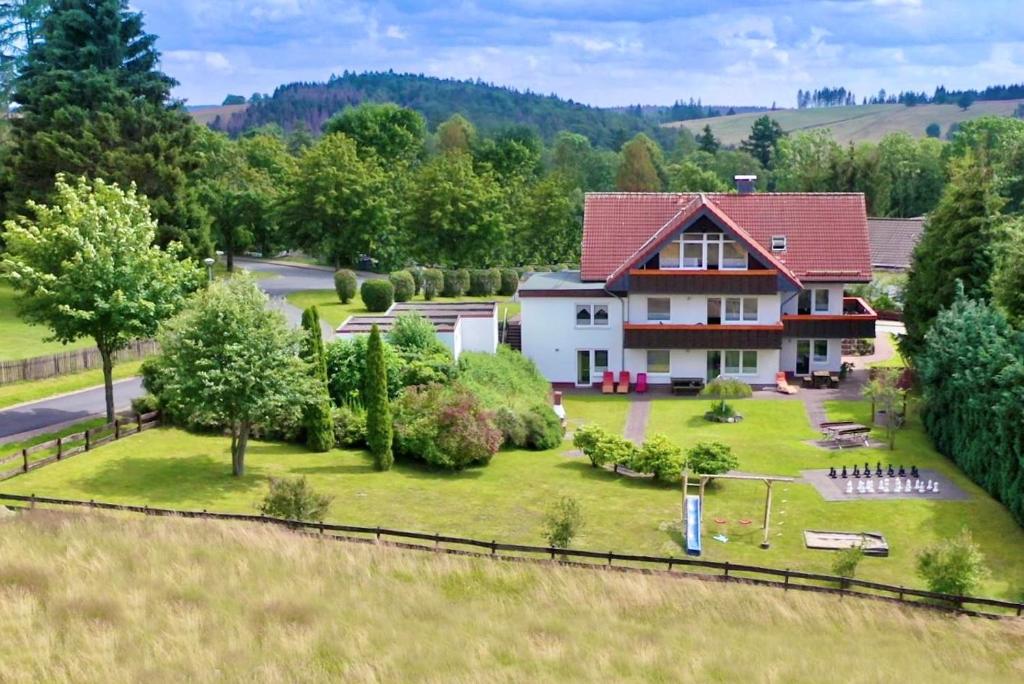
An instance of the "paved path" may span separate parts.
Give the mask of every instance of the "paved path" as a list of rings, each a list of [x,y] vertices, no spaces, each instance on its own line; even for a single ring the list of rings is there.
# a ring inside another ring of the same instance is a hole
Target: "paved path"
[[[104,414],[104,394],[102,386],[0,410],[0,440],[6,443],[19,441],[41,433],[58,430],[70,424]],[[292,292],[321,289],[334,290],[332,269],[235,258],[235,265],[248,270],[273,273],[275,277],[258,280],[260,287],[272,297],[273,306],[280,308],[294,326],[301,323],[301,310],[287,303],[285,297]],[[119,411],[130,407],[131,400],[144,394],[140,377],[115,382],[115,409]],[[326,339],[333,337],[333,330],[327,324],[321,324]],[[361,280],[373,274],[358,274]]]
[[[624,430],[624,436],[631,441],[638,445],[643,443],[646,437],[646,432],[651,410],[651,401],[647,398],[630,398],[629,410]]]
[[[0,440],[7,442],[19,441],[44,432],[51,432],[71,424],[104,414],[104,390],[102,386],[16,406],[0,411]],[[135,377],[114,383],[115,410],[120,411],[130,408],[132,398],[143,395],[141,378]]]

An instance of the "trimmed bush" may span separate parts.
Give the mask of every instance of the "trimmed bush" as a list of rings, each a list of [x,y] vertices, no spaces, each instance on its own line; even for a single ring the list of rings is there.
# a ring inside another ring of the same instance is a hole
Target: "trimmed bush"
[[[347,305],[355,296],[358,282],[356,275],[353,271],[346,269],[335,271],[334,278],[335,289],[340,302]]]
[[[401,270],[390,273],[389,280],[394,290],[394,301],[399,302],[406,302],[412,299],[415,294],[416,290],[415,280],[409,271],[405,270]]]
[[[527,441],[527,432],[523,417],[508,407],[501,407],[494,413],[494,420],[495,426],[502,432],[504,445],[520,448],[525,448]]]
[[[362,447],[366,445],[367,428],[366,411],[352,406],[343,406],[335,409],[332,414],[334,435],[336,444],[342,447]]]
[[[470,282],[468,294],[472,296],[491,296],[495,294],[500,284],[500,272],[498,272],[498,279],[494,277],[495,273],[494,269],[477,269],[470,272]]]
[[[447,386],[436,384],[425,386],[407,388],[396,403],[394,416],[395,442],[398,451],[405,456],[425,461],[431,465],[450,470],[460,470],[471,465],[488,463],[502,444],[502,433],[494,424],[492,416],[470,390],[458,384]]]
[[[573,445],[590,459],[593,466],[596,467],[603,465],[607,462],[598,451],[598,446],[601,441],[607,434],[603,429],[596,425],[584,425],[575,431],[573,438]]]
[[[394,287],[390,281],[375,279],[366,281],[361,285],[360,293],[362,300],[368,311],[373,312],[385,312],[391,307],[394,302],[395,292]]]
[[[596,426],[584,426],[575,432],[573,444],[588,457],[594,467],[600,467],[610,463],[622,465],[632,468],[634,464],[637,451],[636,447],[633,443],[621,436],[609,433]]]
[[[424,269],[422,275],[422,290],[425,300],[430,301],[441,294],[444,290],[444,274],[438,269],[429,268],[431,269]]]
[[[525,432],[525,441],[524,446],[532,450],[546,450],[554,448],[561,444],[564,434],[560,419],[551,408],[545,405],[538,405],[525,412],[521,417]]]
[[[463,295],[468,288],[468,282],[464,285],[461,274],[467,272],[458,270],[452,270],[450,269],[443,272],[443,282],[442,295],[445,297],[459,297]]]
[[[417,266],[407,269],[414,281],[414,295],[420,294],[423,284],[423,278],[424,268]]]
[[[315,492],[309,485],[305,477],[295,479],[271,478],[269,491],[258,508],[263,515],[297,521],[322,521],[329,509],[332,497]]]
[[[686,465],[692,473],[706,475],[723,474],[735,469],[739,466],[739,462],[729,446],[718,442],[699,442],[686,452]]]
[[[752,389],[748,384],[742,381],[730,378],[722,377],[718,377],[702,389],[699,394],[703,397],[725,399],[733,399],[748,398],[752,396]]]
[[[663,435],[656,435],[644,442],[636,454],[634,470],[653,474],[656,480],[664,482],[679,482],[681,475],[684,461],[682,449],[676,445]]]
[[[519,286],[520,278],[518,270],[505,268],[500,271],[500,285],[498,289],[498,294],[504,296],[513,296],[517,291]]]

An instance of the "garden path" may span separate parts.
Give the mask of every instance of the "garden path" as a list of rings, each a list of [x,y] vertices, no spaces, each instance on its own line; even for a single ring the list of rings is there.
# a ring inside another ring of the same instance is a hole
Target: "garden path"
[[[631,441],[639,445],[645,440],[647,429],[651,411],[651,402],[649,398],[645,397],[641,398],[631,395],[629,410],[626,421],[624,431],[624,436]]]

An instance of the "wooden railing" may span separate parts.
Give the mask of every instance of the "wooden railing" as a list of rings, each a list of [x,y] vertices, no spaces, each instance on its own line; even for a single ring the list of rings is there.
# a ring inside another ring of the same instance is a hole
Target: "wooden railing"
[[[259,515],[169,509],[144,506],[7,494],[0,494],[0,500],[30,505],[67,506],[136,513],[153,516],[167,516],[264,523],[343,541],[380,543],[401,548],[520,561],[552,561],[577,567],[610,569],[623,572],[653,573],[715,581],[730,581],[763,586],[891,601],[922,607],[980,616],[1001,618],[1024,615],[1024,603],[980,597],[951,595],[857,579],[791,570],[680,557],[666,557],[502,543],[454,536],[397,530],[387,528],[289,520]],[[429,543],[409,543],[404,540]]]
[[[24,381],[38,380],[75,373],[85,370],[102,368],[102,361],[97,348],[85,348],[19,360],[0,361],[0,385]],[[159,345],[153,340],[140,340],[131,344],[126,348],[115,353],[114,360],[120,362],[141,359],[159,351]]]
[[[148,413],[119,418],[114,421],[82,431],[53,439],[18,450],[6,456],[0,457],[0,481],[35,470],[90,450],[108,443],[160,425],[160,414],[156,411]],[[14,468],[9,467],[13,463],[18,463]]]

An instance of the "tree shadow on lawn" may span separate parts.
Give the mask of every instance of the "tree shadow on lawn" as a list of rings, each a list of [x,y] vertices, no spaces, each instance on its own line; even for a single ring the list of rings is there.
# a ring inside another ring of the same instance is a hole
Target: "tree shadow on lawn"
[[[72,481],[72,485],[96,498],[114,497],[124,500],[129,499],[136,503],[181,506],[184,499],[194,503],[213,505],[233,496],[249,493],[262,488],[265,480],[264,469],[257,466],[247,465],[244,478],[232,476],[230,462],[207,455],[161,459],[130,457],[106,463],[97,473]]]
[[[607,469],[593,466],[588,461],[578,460],[574,461],[564,460],[556,464],[556,468],[574,470],[581,478],[600,482],[613,483],[632,488],[651,490],[678,489],[678,484],[660,482],[647,477],[630,477],[624,474],[616,473]]]
[[[431,466],[421,462],[404,458],[397,458],[390,472],[414,479],[433,480],[456,480],[477,479],[482,476],[485,465],[476,465],[460,471],[448,470]],[[289,469],[290,473],[298,475],[384,475],[388,474],[376,470],[369,455],[364,453],[364,461],[360,463],[341,463],[330,465],[303,467]]]

